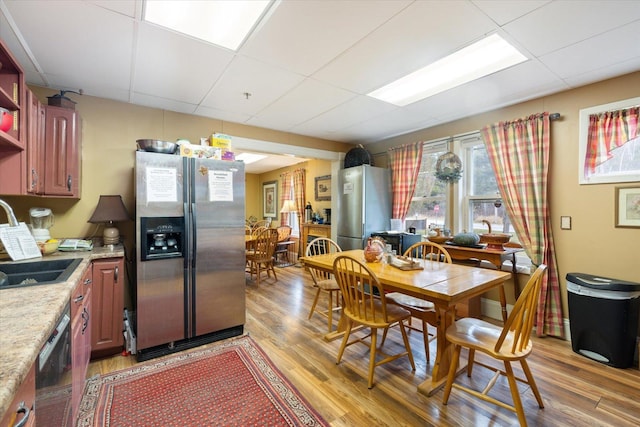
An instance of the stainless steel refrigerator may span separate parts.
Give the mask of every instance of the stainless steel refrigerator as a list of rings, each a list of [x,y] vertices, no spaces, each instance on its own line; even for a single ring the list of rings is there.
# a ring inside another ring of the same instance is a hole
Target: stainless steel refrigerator
[[[374,232],[388,230],[390,226],[391,206],[391,191],[389,170],[368,165],[362,165],[341,170],[339,174],[339,187],[337,233],[337,242],[343,250],[358,249],[364,248],[367,238]]]
[[[245,182],[244,163],[207,159],[192,158],[136,150],[135,174],[136,190],[136,240],[137,282],[134,290],[136,350],[138,360],[143,360],[225,338],[242,334],[245,321],[245,257],[244,250]]]

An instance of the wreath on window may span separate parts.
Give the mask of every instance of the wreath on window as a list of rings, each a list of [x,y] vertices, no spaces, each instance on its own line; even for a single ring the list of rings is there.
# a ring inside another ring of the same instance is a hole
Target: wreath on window
[[[439,157],[437,161],[435,175],[438,180],[455,183],[458,182],[462,175],[462,164],[460,158],[452,152],[447,152]]]

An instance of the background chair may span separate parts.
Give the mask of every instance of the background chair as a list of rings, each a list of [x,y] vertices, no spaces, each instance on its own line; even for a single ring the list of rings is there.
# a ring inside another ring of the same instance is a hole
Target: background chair
[[[358,343],[365,343],[365,339],[370,337],[370,356],[368,374],[368,389],[373,387],[374,368],[407,355],[412,368],[415,372],[415,365],[406,331],[404,322],[412,316],[410,312],[396,305],[391,304],[387,305],[383,286],[373,272],[365,265],[356,259],[340,254],[335,260],[333,265],[334,275],[342,293],[343,301],[343,312],[347,322],[346,329],[336,362],[339,365],[346,347]],[[378,328],[386,331],[391,325],[398,325],[402,334],[405,351],[389,356],[376,348]],[[349,341],[350,336],[354,323],[370,328],[370,332],[366,336]],[[377,351],[384,357],[381,361],[376,361]]]
[[[331,332],[333,323],[333,312],[341,310],[341,305],[339,299],[340,288],[332,274],[312,267],[308,267],[312,280],[317,289],[308,317],[309,321],[315,312],[326,317],[328,321],[328,332]],[[313,240],[308,244],[305,252],[306,256],[311,256],[329,253],[337,253],[342,251],[338,244],[334,241],[328,238],[321,237]],[[321,293],[328,293],[328,302],[326,310],[318,310],[317,306]]]
[[[459,389],[481,399],[516,412],[521,426],[527,425],[523,408],[516,381],[528,384],[536,399],[540,409],[544,408],[542,399],[532,374],[526,360],[532,350],[532,344],[530,336],[534,323],[542,279],[547,268],[545,264],[541,264],[532,275],[517,300],[510,315],[502,328],[479,319],[473,318],[464,318],[457,321],[446,330],[446,337],[454,346],[453,359],[448,375],[443,398],[443,404],[447,405],[452,387]],[[495,372],[488,385],[481,392],[454,382],[462,347],[468,348],[469,352],[468,359],[467,376],[471,377],[474,364],[483,366]],[[512,406],[488,395],[499,375],[505,375],[508,379],[513,402]],[[475,351],[479,351],[490,357],[504,362],[504,370],[475,361]],[[511,364],[519,360],[527,380],[515,377]]]
[[[251,249],[247,251],[246,255],[248,272],[249,272],[252,280],[255,273],[256,276],[256,282],[259,287],[262,273],[266,272],[269,278],[272,271],[277,282],[277,276],[274,267],[274,261],[273,257],[277,241],[277,233],[276,229],[267,228],[261,231],[254,240]]]
[[[276,228],[277,234],[277,243],[274,255],[277,263],[279,256],[285,259],[284,265],[290,265],[289,248],[291,241],[291,233],[292,229],[289,225],[284,225]]]
[[[421,320],[421,328],[417,328],[410,322],[407,327],[416,331],[422,332],[424,340],[424,346],[426,361],[430,363],[430,350],[429,345],[437,336],[433,333],[429,333],[428,324],[436,327],[438,319],[438,314],[432,302],[396,292],[386,294],[387,299],[411,312],[411,316]],[[409,246],[403,255],[412,258],[430,260],[441,262],[452,263],[451,257],[444,247],[436,243],[425,241]],[[383,345],[387,335],[383,336],[382,344]]]

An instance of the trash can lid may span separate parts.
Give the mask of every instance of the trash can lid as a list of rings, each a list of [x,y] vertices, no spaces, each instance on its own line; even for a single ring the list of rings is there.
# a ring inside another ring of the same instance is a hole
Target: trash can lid
[[[626,281],[583,273],[567,273],[566,277],[567,281],[590,288],[603,290],[618,291],[624,291],[628,292],[635,291],[640,291],[640,283]]]

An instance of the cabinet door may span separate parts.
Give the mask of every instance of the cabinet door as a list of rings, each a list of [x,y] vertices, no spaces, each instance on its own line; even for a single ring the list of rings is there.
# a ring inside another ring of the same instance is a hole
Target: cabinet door
[[[31,427],[35,426],[35,413],[34,409],[35,403],[35,363],[31,368],[27,376],[17,391],[13,400],[8,407],[6,412],[0,419],[0,426],[14,426],[20,422],[24,422],[23,427]]]
[[[123,327],[124,293],[124,258],[108,258],[110,259],[93,260],[92,306],[91,333],[91,357],[103,357],[121,352],[124,342],[122,331]]]
[[[76,111],[60,107],[44,106],[45,114],[45,148],[44,167],[45,173],[44,194],[56,196],[79,197],[80,164],[78,116]]]
[[[44,191],[44,160],[45,152],[44,148],[45,138],[45,111],[42,104],[32,91],[28,90],[27,93],[27,189],[27,193],[32,194],[42,194]]]
[[[90,266],[85,272],[80,282],[76,287],[72,296],[71,304],[72,360],[72,403],[71,408],[74,420],[77,417],[80,403],[84,390],[86,375],[90,357],[91,347],[91,326],[90,322],[91,306],[92,267]]]

